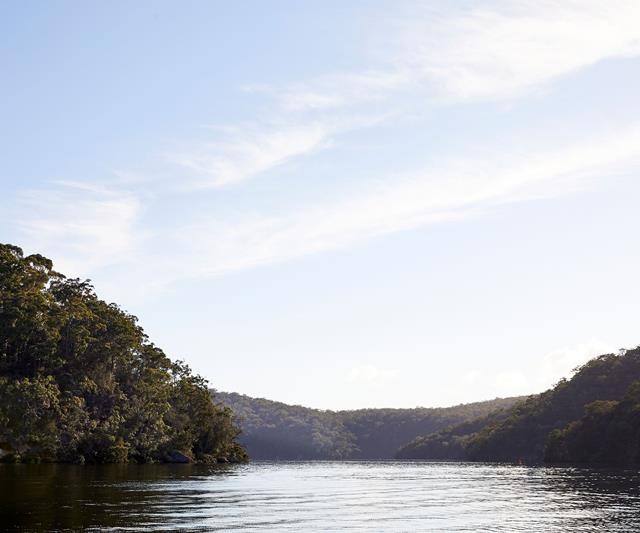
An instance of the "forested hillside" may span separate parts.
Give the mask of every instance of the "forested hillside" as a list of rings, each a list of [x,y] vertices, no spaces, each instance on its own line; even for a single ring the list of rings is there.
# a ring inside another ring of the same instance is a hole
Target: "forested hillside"
[[[215,397],[232,409],[242,430],[239,440],[247,449],[250,456],[255,459],[391,459],[399,447],[421,434],[432,432],[459,422],[476,418],[498,409],[512,406],[518,398],[499,399],[445,408],[383,409],[369,409],[346,411],[325,411],[254,398],[234,393],[217,392]]]
[[[245,452],[234,440],[237,434],[229,409],[212,403],[205,381],[180,362],[173,362],[147,338],[136,318],[113,304],[99,300],[89,282],[67,278],[54,271],[52,261],[38,254],[25,256],[19,247],[0,244],[0,458],[5,461],[57,461],[102,463],[204,460],[244,460]]]
[[[640,464],[640,347],[618,354],[608,354],[595,358],[580,368],[570,380],[562,380],[553,388],[519,403],[511,409],[471,423],[459,425],[439,433],[418,438],[398,452],[398,457],[403,458],[479,460],[483,461],[570,462]]]
[[[545,452],[545,461],[558,463],[562,462],[635,466],[640,465],[640,380],[629,386],[622,401],[608,400],[600,400],[588,404],[585,409],[586,413],[582,418],[561,429],[553,431],[549,436]]]
[[[512,410],[508,407],[504,407],[493,412],[488,415],[450,426],[442,430],[417,437],[397,450],[395,457],[399,459],[459,460],[467,460],[467,446],[470,440],[483,428],[488,425],[507,418]]]
[[[236,422],[242,430],[239,440],[247,450],[252,459],[340,459],[350,457],[356,449],[355,439],[334,412],[318,410],[295,405],[291,405],[264,399],[258,399],[235,393],[216,392],[215,397],[234,412]]]
[[[355,435],[357,450],[352,457],[358,459],[392,459],[399,448],[419,435],[436,431],[466,421],[473,420],[503,408],[512,406],[522,398],[497,398],[492,400],[439,408],[388,409],[366,409],[338,412],[339,416],[349,431]]]

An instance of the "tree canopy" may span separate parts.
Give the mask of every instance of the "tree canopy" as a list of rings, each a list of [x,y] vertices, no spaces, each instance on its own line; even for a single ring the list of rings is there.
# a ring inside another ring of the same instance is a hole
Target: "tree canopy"
[[[234,441],[239,431],[233,424],[230,410],[211,401],[205,379],[193,374],[186,364],[172,361],[148,339],[135,316],[128,314],[118,306],[98,298],[89,280],[70,279],[53,270],[52,261],[38,254],[25,256],[19,247],[0,243],[0,453],[5,460],[92,462],[144,462],[170,460],[178,456],[183,460],[242,460],[246,452]]]
[[[398,452],[398,458],[445,459],[457,459],[487,461],[548,462],[640,464],[640,347],[617,354],[606,354],[593,359],[578,369],[570,380],[563,379],[552,388],[540,394],[529,397],[512,408],[472,422],[458,425],[437,433],[417,438]]]

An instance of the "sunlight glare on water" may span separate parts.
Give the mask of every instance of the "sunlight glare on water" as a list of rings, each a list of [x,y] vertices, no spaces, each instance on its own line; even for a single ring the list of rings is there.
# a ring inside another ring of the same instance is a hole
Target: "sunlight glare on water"
[[[554,531],[570,532],[599,531],[630,531],[640,529],[640,475],[637,471],[533,467],[459,463],[395,462],[306,462],[276,463],[260,462],[247,465],[218,467],[172,465],[77,467],[65,465],[8,465],[0,467],[2,503],[0,515],[4,527],[16,530],[93,528],[118,530],[249,531]]]

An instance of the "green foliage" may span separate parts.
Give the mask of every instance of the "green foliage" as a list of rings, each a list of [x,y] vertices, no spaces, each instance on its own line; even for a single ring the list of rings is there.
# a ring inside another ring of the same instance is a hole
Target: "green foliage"
[[[502,399],[444,408],[386,409],[365,409],[349,411],[325,411],[245,396],[234,393],[215,393],[218,399],[233,410],[243,431],[240,441],[244,444],[252,457],[258,459],[391,459],[399,447],[419,435],[440,429],[459,422],[476,418],[496,409],[513,405],[518,399]]]
[[[640,379],[640,348],[619,355],[607,354],[593,359],[579,369],[571,380],[563,380],[553,388],[539,395],[533,396],[513,409],[507,420],[483,428],[469,443],[467,450],[469,458],[475,460],[519,461],[539,462],[544,459],[547,437],[554,430],[563,428],[582,417],[586,406],[598,400],[615,401],[621,400],[630,384],[635,380]]]
[[[247,449],[250,456],[255,459],[279,459],[284,460],[307,459],[342,459],[350,457],[356,449],[354,438],[333,412],[313,409],[276,402],[264,399],[255,399],[240,394],[215,392],[215,397],[232,411],[242,428],[241,442]]]
[[[116,306],[98,299],[89,281],[68,279],[52,270],[51,261],[39,255],[24,256],[19,247],[0,244],[0,450],[14,457],[30,457],[47,460],[104,463],[159,461],[176,450],[191,458],[209,460],[216,458],[244,459],[245,453],[234,440],[238,433],[228,409],[212,402],[205,381],[183,364],[171,362],[161,350],[150,342],[134,317]]]
[[[60,392],[52,377],[25,378],[12,380],[0,377],[0,426],[3,430],[3,440],[12,443],[11,448],[19,454],[23,454],[36,447],[46,456],[51,456],[55,453],[58,443],[57,421],[59,417],[60,407]]]
[[[616,355],[610,354],[597,357],[578,369],[570,380],[562,380],[550,390],[530,397],[510,409],[473,422],[452,427],[443,432],[421,437],[399,451],[398,456],[402,458],[443,459],[520,462],[565,462],[638,464],[640,448],[640,347]]]
[[[596,401],[587,405],[585,414],[582,418],[550,433],[545,450],[545,461],[557,463],[563,462],[597,464],[612,464],[634,466],[640,465],[640,380],[630,385],[622,401]]]
[[[514,402],[510,405],[504,404],[496,407],[492,412],[487,415],[476,418],[457,424],[452,425],[440,431],[417,437],[407,444],[398,449],[395,456],[399,459],[459,460],[467,459],[467,453],[466,449],[471,439],[483,428],[506,418],[509,414]]]

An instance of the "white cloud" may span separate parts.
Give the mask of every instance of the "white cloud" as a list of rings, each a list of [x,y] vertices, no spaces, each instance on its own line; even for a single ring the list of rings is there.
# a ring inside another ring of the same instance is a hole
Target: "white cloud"
[[[132,193],[114,191],[95,185],[73,182],[58,182],[57,186],[39,190],[24,191],[19,207],[25,248],[38,251],[55,259],[55,268],[70,275],[88,276],[93,269],[112,264],[122,263],[124,259],[133,254],[138,243],[134,227],[141,210],[141,203]]]
[[[293,213],[276,216],[253,216],[234,219],[201,218],[182,230],[191,236],[198,264],[191,275],[210,275],[277,262],[313,253],[338,249],[376,236],[413,228],[432,223],[473,215],[477,210],[503,203],[556,195],[588,185],[592,180],[609,177],[614,173],[640,167],[640,128],[634,127],[568,146],[526,155],[518,153],[507,157],[496,157],[485,160],[454,161],[424,170],[411,176],[378,182],[359,194],[323,206],[307,207]]]
[[[296,83],[280,88],[270,88],[264,89],[277,98],[283,110],[287,112],[314,111],[330,110],[342,107],[374,102],[387,97],[390,93],[406,89],[414,85],[415,81],[413,73],[408,69],[397,69],[393,68],[388,70],[372,70],[361,72],[334,73],[306,82]]]
[[[24,193],[21,218],[27,246],[57,258],[58,268],[69,273],[88,273],[105,265],[131,263],[132,256],[147,257],[144,278],[136,283],[157,289],[179,279],[205,277],[276,263],[311,254],[339,249],[386,234],[473,215],[498,204],[556,195],[585,186],[593,180],[640,166],[640,127],[633,127],[564,147],[524,155],[520,153],[480,160],[473,159],[444,162],[408,176],[372,181],[368,188],[330,203],[313,206],[303,205],[286,214],[266,215],[237,211],[227,216],[198,213],[190,220],[159,232],[144,234],[144,243],[137,223],[143,206],[137,195],[84,184],[66,183],[54,188]]]
[[[640,3],[633,1],[543,1],[531,2],[484,2],[469,9],[427,10],[419,6],[401,23],[388,30],[393,33],[391,50],[378,67],[349,72],[337,72],[280,86],[256,85],[246,90],[265,92],[273,97],[277,105],[266,112],[267,122],[226,127],[227,140],[194,145],[170,158],[194,174],[193,185],[197,188],[227,187],[257,176],[289,161],[327,147],[333,136],[361,127],[370,127],[377,123],[376,116],[393,114],[403,92],[414,91],[422,104],[440,99],[450,102],[484,99],[510,98],[604,59],[640,55]]]
[[[406,25],[403,50],[396,60],[413,72],[416,78],[423,77],[425,81],[435,83],[444,99],[456,101],[517,96],[536,86],[609,58],[631,57],[640,54],[640,3],[633,0],[603,1],[571,1],[536,0],[515,3],[502,1],[474,4],[473,8],[442,14],[428,13],[425,18],[412,21]]]
[[[596,339],[591,339],[578,345],[561,348],[550,352],[534,363],[533,369],[525,370],[504,369],[498,372],[488,372],[475,369],[468,371],[462,375],[457,384],[461,393],[471,388],[483,391],[478,397],[498,397],[525,395],[544,391],[552,387],[562,378],[568,378],[572,376],[573,370],[597,356],[618,351],[613,345]]]
[[[224,126],[210,127],[225,136],[225,140],[215,142],[193,143],[189,148],[166,156],[169,160],[188,170],[194,177],[187,180],[187,190],[200,189],[217,189],[231,186],[262,174],[298,158],[330,147],[335,136],[355,130],[371,127],[391,117],[393,113],[383,113],[373,111],[366,113],[346,113],[339,116],[325,116],[319,119],[297,119],[286,122],[245,124],[240,126]]]
[[[606,59],[640,56],[640,4],[634,0],[571,0],[565,1],[537,0],[524,2],[488,1],[475,3],[471,8],[441,9],[425,8],[419,3],[395,25],[385,25],[382,31],[389,32],[390,49],[377,68],[360,71],[331,73],[314,79],[281,86],[255,85],[254,90],[272,94],[285,112],[334,110],[388,99],[403,91],[416,90],[424,94],[424,100],[443,99],[448,102],[517,97],[536,87]]]
[[[443,99],[448,102],[515,97],[555,79],[609,58],[631,57],[640,54],[640,3],[632,0],[604,1],[542,1],[516,3],[500,1],[480,3],[471,8],[435,11],[416,7],[408,18],[395,28],[392,50],[379,68],[352,72],[330,73],[311,80],[280,86],[259,85],[248,90],[270,93],[278,102],[277,114],[286,117],[291,123],[276,127],[256,125],[228,129],[229,140],[194,147],[174,157],[174,161],[196,173],[196,187],[215,188],[235,184],[327,146],[332,136],[363,125],[346,126],[357,109],[362,116],[380,114],[382,108],[390,112],[391,101],[396,101],[402,92],[417,91],[423,102]],[[311,112],[314,118],[296,116],[301,112]],[[365,127],[377,123],[373,119]]]
[[[172,160],[195,173],[196,177],[194,184],[196,188],[218,188],[238,183],[267,171],[294,158],[320,149],[328,143],[334,128],[327,124],[316,122],[302,125],[290,125],[278,127],[265,127],[253,126],[231,129],[228,140],[192,147],[184,153],[172,156]]]
[[[539,378],[542,386],[547,387],[551,386],[562,378],[569,378],[573,370],[596,356],[609,353],[617,353],[617,348],[610,344],[596,339],[591,339],[586,342],[572,347],[566,347],[552,351],[543,357]]]
[[[334,136],[358,128],[370,127],[386,116],[377,102],[411,88],[423,89],[434,82],[453,100],[512,96],[556,77],[609,57],[629,56],[640,52],[640,2],[525,2],[521,3],[489,2],[471,9],[427,14],[417,9],[411,22],[405,23],[395,40],[400,41],[386,65],[357,72],[337,73],[271,90],[282,106],[276,110],[283,118],[225,129],[226,140],[193,146],[172,159],[193,173],[192,187],[213,189],[234,185],[329,146]],[[298,205],[292,212],[273,215],[243,213],[240,205],[234,217],[199,213],[165,237],[177,243],[188,233],[178,266],[170,256],[156,273],[154,283],[162,284],[181,277],[206,276],[273,263],[313,253],[338,249],[377,236],[468,215],[499,203],[554,195],[583,186],[591,180],[628,168],[636,168],[640,154],[640,129],[636,127],[567,146],[536,152],[488,153],[483,157],[448,161],[404,175],[373,181],[368,188],[325,205]],[[28,193],[24,229],[36,249],[51,250],[74,265],[93,266],[118,262],[118,255],[128,255],[136,244],[133,229],[142,207],[136,195],[74,185],[63,189]],[[374,109],[356,111],[357,106],[375,101]],[[135,185],[137,178],[120,174],[130,187]]]

